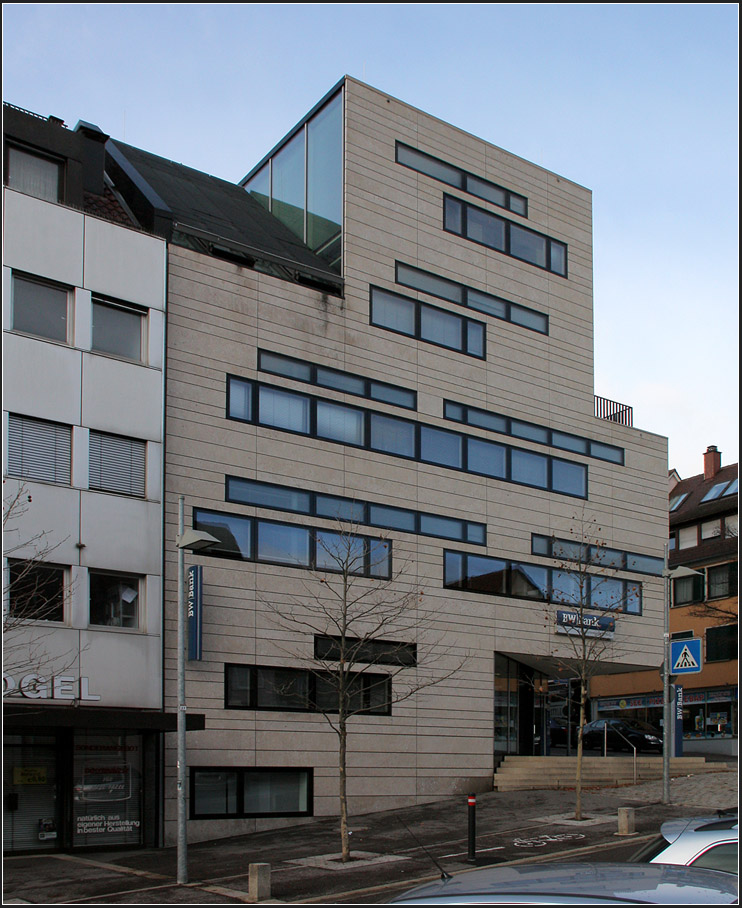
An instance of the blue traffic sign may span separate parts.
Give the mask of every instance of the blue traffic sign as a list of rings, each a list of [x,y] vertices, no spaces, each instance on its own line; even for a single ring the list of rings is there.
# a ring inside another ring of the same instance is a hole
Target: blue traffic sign
[[[675,675],[697,673],[702,671],[702,638],[684,638],[670,642],[670,674]]]

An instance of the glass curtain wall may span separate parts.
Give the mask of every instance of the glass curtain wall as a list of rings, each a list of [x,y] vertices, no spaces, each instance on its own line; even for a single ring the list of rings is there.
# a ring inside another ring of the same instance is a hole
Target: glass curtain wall
[[[342,186],[343,94],[342,89],[303,125],[265,164],[245,185],[245,189],[326,262],[333,271],[341,274],[342,204]]]

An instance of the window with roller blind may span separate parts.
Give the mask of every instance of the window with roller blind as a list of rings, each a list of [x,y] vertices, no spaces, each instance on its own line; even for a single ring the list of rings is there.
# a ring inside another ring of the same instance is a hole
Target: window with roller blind
[[[91,489],[144,498],[146,490],[146,442],[134,439],[91,431],[89,442],[89,485]]]
[[[71,426],[18,415],[10,413],[8,425],[8,475],[19,478],[43,481],[69,486],[71,480]]]

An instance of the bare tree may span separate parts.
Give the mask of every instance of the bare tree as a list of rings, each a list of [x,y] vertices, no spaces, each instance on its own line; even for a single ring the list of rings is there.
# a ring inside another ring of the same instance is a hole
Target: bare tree
[[[431,633],[433,621],[423,608],[424,593],[410,578],[410,564],[406,562],[391,570],[391,542],[358,534],[356,525],[339,519],[336,532],[315,532],[316,565],[304,587],[304,594],[283,605],[265,601],[279,627],[310,636],[314,643],[313,657],[307,657],[300,644],[280,649],[294,660],[300,660],[314,679],[313,700],[306,705],[321,713],[337,737],[338,756],[341,858],[343,862],[351,861],[348,796],[348,768],[349,732],[353,718],[363,714],[388,715],[392,706],[455,675],[465,664],[468,654],[454,655],[452,647],[441,644]],[[286,690],[281,693],[293,695],[297,692]]]
[[[51,544],[47,530],[28,537],[23,535],[24,518],[32,505],[32,496],[23,482],[3,497],[3,521],[4,555],[8,560],[8,579],[3,602],[3,671],[11,678],[20,673],[35,673],[41,671],[50,661],[48,638],[55,631],[42,623],[63,620],[64,599],[71,593],[64,569],[52,563],[53,553],[60,543]],[[3,685],[3,697],[22,694],[21,690],[13,684]],[[57,659],[54,664],[57,669],[63,670],[68,666]]]
[[[614,660],[617,654],[613,643],[616,621],[624,609],[637,602],[638,588],[636,584],[618,579],[615,574],[622,567],[617,552],[608,548],[595,518],[587,518],[584,512],[574,518],[569,539],[551,539],[551,555],[560,562],[559,568],[554,571],[556,598],[568,610],[558,610],[556,617],[557,627],[568,655],[555,657],[579,682],[579,722],[577,736],[575,787],[575,820],[582,820],[583,730],[586,723],[586,708],[590,679],[600,672],[602,663],[609,650]]]

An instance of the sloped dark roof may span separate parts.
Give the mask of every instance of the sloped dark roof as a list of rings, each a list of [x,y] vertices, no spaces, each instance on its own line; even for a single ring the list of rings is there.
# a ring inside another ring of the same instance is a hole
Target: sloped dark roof
[[[282,261],[295,264],[326,275],[329,280],[336,284],[340,282],[338,275],[331,271],[324,260],[315,255],[305,244],[240,186],[150,153],[118,141],[110,140],[152,191],[171,210],[174,229],[186,233],[192,228],[240,247],[247,247]]]
[[[671,531],[723,515],[729,515],[738,513],[738,493],[703,502],[702,498],[717,484],[731,481],[738,477],[738,463],[722,467],[711,479],[705,479],[703,473],[678,482],[670,493],[670,501],[684,493],[688,497],[669,515]],[[670,565],[696,563],[715,560],[722,557],[733,556],[737,551],[738,538],[725,536],[705,540],[697,546],[671,551],[670,556]]]

